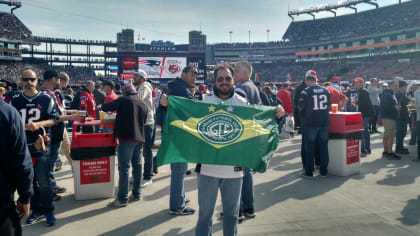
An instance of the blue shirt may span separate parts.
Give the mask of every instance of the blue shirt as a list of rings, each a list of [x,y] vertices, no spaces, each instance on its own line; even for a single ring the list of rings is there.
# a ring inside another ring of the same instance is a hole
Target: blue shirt
[[[301,92],[300,98],[298,103],[298,107],[301,113],[301,115],[304,119],[304,125],[308,127],[322,127],[329,126],[329,112],[331,103],[330,99],[330,95],[329,91],[325,88],[318,85],[313,85],[306,88]]]

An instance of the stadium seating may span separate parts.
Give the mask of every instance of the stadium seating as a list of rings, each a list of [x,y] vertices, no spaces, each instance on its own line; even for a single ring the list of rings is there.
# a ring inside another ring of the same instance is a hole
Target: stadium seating
[[[415,0],[395,5],[388,6],[373,10],[365,11],[360,13],[320,19],[292,22],[289,26],[282,39],[288,39],[291,43],[296,44],[324,41],[334,39],[347,38],[350,36],[355,36],[368,35],[413,27],[417,27],[420,20],[420,6],[419,1]]]
[[[11,40],[18,40],[26,42],[31,41],[32,41],[32,34],[30,30],[15,16],[13,14],[2,12],[0,12],[0,38]]]

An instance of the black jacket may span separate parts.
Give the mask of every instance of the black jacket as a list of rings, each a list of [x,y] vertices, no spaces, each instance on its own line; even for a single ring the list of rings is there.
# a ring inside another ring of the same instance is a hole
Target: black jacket
[[[169,83],[168,84],[168,90],[167,95],[171,95],[178,96],[182,97],[187,98],[193,99],[194,97],[191,91],[183,80],[178,78]]]
[[[401,91],[397,91],[395,94],[395,98],[396,97],[398,102],[401,107],[400,112],[399,110],[399,115],[398,119],[400,120],[409,121],[409,115],[407,106],[409,102],[409,100],[407,96],[402,92]]]
[[[19,202],[26,204],[28,203],[33,193],[33,176],[34,176],[31,158],[27,145],[26,137],[20,115],[12,106],[7,104],[0,99],[0,131],[1,129],[0,141],[0,205],[4,205],[13,201],[13,194],[17,188],[19,195]]]
[[[364,88],[362,88],[358,90],[358,111],[362,113],[362,117],[374,117],[375,115],[374,109],[369,96],[369,92]]]
[[[136,95],[132,95],[128,96],[123,96],[111,102],[102,105],[102,111],[108,112],[117,111],[115,126],[114,136],[118,138],[133,140],[143,142],[145,141],[144,132],[144,125],[146,120],[147,114],[147,110],[143,104],[140,101],[139,97]]]
[[[398,113],[395,107],[397,104],[397,100],[393,93],[393,91],[389,89],[385,89],[381,95],[380,98],[380,114],[381,118],[397,120]]]

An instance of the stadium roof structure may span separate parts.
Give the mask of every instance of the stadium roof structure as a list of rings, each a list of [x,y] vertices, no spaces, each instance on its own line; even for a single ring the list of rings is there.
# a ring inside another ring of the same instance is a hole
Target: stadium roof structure
[[[21,7],[22,5],[23,4],[19,1],[13,0],[0,0],[0,4],[4,4],[9,6],[13,6],[12,10],[11,8],[11,13],[13,13],[13,11]]]
[[[315,6],[308,9],[296,9],[288,11],[288,15],[294,22],[294,17],[292,16],[298,16],[303,14],[307,14],[312,16],[315,21],[315,14],[313,13],[317,13],[323,11],[327,11],[333,13],[335,17],[336,15],[336,10],[340,8],[348,8],[353,9],[357,14],[357,9],[355,6],[358,4],[364,3],[372,5],[376,7],[377,8],[380,6],[375,2],[373,2],[377,0],[349,0],[345,1],[340,1],[326,5]]]

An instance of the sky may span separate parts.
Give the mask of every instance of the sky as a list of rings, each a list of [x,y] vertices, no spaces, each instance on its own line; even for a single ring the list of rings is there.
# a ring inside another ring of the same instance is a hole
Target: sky
[[[268,37],[270,41],[276,41],[281,39],[291,21],[287,14],[289,9],[307,8],[337,2],[338,0],[206,0],[88,0],[21,0],[22,6],[13,13],[32,31],[33,35],[64,38],[98,40],[107,40],[116,41],[116,33],[127,27],[135,30],[135,42],[144,42],[149,43],[153,40],[171,41],[177,43],[188,43],[188,32],[192,30],[200,30],[207,35],[207,43],[230,42],[230,31],[232,31],[232,42],[248,42],[250,33],[251,42],[266,42]],[[398,0],[376,0],[380,7],[398,3]],[[372,9],[375,7],[367,4],[359,4],[359,11]],[[337,15],[353,13],[351,9],[338,9]],[[295,21],[311,19],[311,16],[296,16]],[[331,12],[317,14],[317,18],[332,16]],[[11,11],[8,6],[0,5],[0,11]]]

